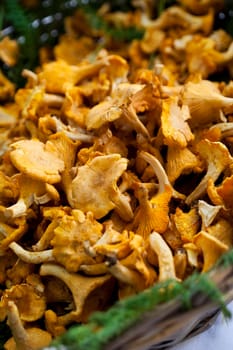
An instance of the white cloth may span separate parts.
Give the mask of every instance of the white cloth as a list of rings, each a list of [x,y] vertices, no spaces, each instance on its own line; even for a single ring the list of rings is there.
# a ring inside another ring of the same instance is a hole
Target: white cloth
[[[233,302],[228,304],[228,308],[232,314],[232,319],[225,319],[223,315],[221,314],[218,316],[214,324],[204,332],[188,340],[183,342],[178,345],[171,348],[171,350],[233,350]]]

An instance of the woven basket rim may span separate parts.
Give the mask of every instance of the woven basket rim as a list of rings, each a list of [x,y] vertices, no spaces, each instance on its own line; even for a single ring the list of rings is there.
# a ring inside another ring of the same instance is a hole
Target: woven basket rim
[[[221,312],[221,307],[206,294],[197,292],[192,297],[192,308],[184,311],[180,298],[175,298],[169,301],[156,306],[151,310],[144,313],[134,326],[125,331],[121,336],[114,339],[103,349],[108,350],[116,350],[125,349],[130,350],[167,349],[204,331],[213,324],[216,318]],[[216,285],[222,294],[225,305],[233,300],[233,265],[224,268],[220,266],[212,270],[209,275],[211,279]]]

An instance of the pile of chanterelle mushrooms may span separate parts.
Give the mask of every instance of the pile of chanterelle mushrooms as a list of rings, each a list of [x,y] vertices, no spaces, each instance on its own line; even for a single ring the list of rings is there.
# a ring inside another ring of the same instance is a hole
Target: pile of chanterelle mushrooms
[[[87,26],[84,15],[80,10],[66,20],[66,31],[52,51],[44,48],[40,51],[40,66],[33,72],[25,69],[22,73],[27,80],[25,87],[18,89],[1,73],[0,80],[0,284],[0,321],[7,321],[14,336],[6,342],[5,349],[34,349],[48,345],[53,338],[65,332],[71,324],[85,322],[93,311],[107,309],[117,300],[139,292],[161,281],[172,278],[182,281],[194,271],[207,272],[224,252],[229,250],[233,243],[233,68],[233,39],[225,30],[213,30],[215,11],[221,8],[223,1],[180,0],[178,5],[168,7],[159,18],[151,18],[150,1],[136,1],[134,11],[125,13],[110,13],[107,4],[100,9],[100,14],[108,22],[127,27],[133,24],[145,30],[144,36],[129,43],[114,42],[107,34]],[[11,39],[4,37],[4,45],[0,45],[0,57],[8,63],[14,61],[17,54],[17,47]],[[229,82],[215,81],[212,76],[228,73]]]

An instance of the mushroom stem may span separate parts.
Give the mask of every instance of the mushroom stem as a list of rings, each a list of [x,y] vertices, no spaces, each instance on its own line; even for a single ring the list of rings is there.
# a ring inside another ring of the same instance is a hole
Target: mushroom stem
[[[142,150],[139,154],[139,158],[140,157],[149,163],[152,167],[157,177],[159,184],[158,193],[162,193],[164,192],[166,187],[168,186],[170,187],[171,186],[169,180],[165,171],[158,159],[157,159],[153,156],[147,152],[143,151]]]
[[[15,242],[13,242],[9,244],[9,246],[20,259],[25,262],[35,264],[39,264],[45,262],[50,262],[55,260],[52,254],[52,249],[36,252],[31,252],[24,249],[17,243]]]
[[[52,107],[61,107],[64,101],[64,97],[54,94],[50,94],[46,93],[43,98],[43,102],[48,105]]]
[[[19,199],[16,203],[5,209],[4,215],[7,217],[15,217],[13,218],[19,217],[25,214],[28,208],[33,202],[33,195],[31,195],[29,199],[28,197],[27,203],[26,203],[24,198],[19,198]]]
[[[31,81],[31,82],[33,86],[37,85],[38,81],[38,79],[37,74],[32,71],[28,69],[23,69],[22,74],[23,77]]]
[[[29,342],[28,335],[26,331],[23,326],[21,319],[20,321],[19,313],[17,307],[13,301],[9,301],[8,304],[8,311],[7,313],[8,317],[7,321],[12,333],[14,339],[16,344],[17,350],[32,350],[32,347],[28,344]]]
[[[208,129],[211,130],[218,128],[221,132],[221,138],[230,137],[228,136],[233,136],[233,122],[221,122],[223,123],[219,123],[215,124]]]
[[[164,281],[168,279],[178,279],[176,278],[175,267],[173,257],[171,250],[165,241],[160,234],[154,231],[155,232],[152,232],[149,238],[150,245],[154,252],[157,254],[159,263],[159,281]]]
[[[128,268],[122,264],[117,260],[112,263],[113,262],[106,262],[106,263],[108,267],[108,271],[116,278],[122,282],[135,288],[136,292],[141,290],[145,287],[142,278],[137,272],[132,270]]]
[[[143,135],[147,138],[151,138],[147,129],[144,125],[140,120],[137,115],[135,109],[134,109],[132,104],[131,104],[127,107],[129,108],[122,107],[123,114],[126,119],[134,128],[137,132],[142,134]]]

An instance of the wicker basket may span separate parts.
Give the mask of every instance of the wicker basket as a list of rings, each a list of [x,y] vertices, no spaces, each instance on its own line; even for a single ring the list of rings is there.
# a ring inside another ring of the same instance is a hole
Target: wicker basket
[[[105,350],[126,350],[167,349],[204,331],[212,325],[221,311],[220,307],[207,296],[202,293],[195,293],[192,297],[192,310],[184,311],[181,301],[177,299],[165,303],[158,306],[149,312],[143,314],[140,320],[135,325],[113,341],[107,346]],[[224,301],[227,304],[233,300],[233,266],[225,268],[217,268],[210,273],[211,280],[214,281],[223,295]]]
[[[83,350],[87,349],[110,350],[145,350],[168,349],[204,331],[212,325],[221,312],[227,317],[231,317],[231,314],[226,305],[233,300],[233,249],[222,257],[218,263],[210,272],[201,274],[195,274],[190,278],[180,284],[174,281],[170,281],[164,284],[160,283],[156,286],[136,295],[125,299],[121,302],[114,305],[106,312],[100,312],[92,316],[86,325],[72,327],[64,334],[44,350]],[[135,313],[135,318],[132,318],[131,310],[140,309],[139,313]],[[158,295],[165,295],[161,299],[154,301]],[[124,322],[128,316],[131,322]],[[175,294],[173,293],[177,286],[182,287],[177,289]],[[152,300],[153,306],[146,301]]]

